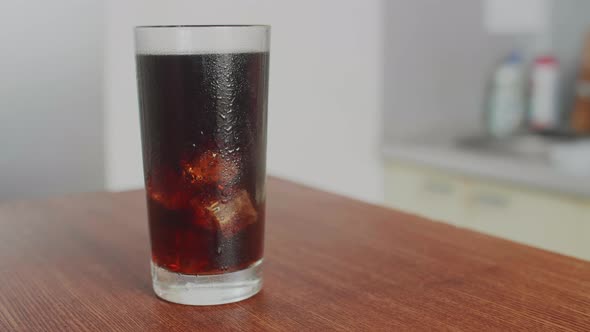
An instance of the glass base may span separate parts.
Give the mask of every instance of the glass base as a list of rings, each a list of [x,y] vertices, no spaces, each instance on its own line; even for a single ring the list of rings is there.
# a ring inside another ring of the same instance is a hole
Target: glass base
[[[224,274],[212,275],[188,275],[172,272],[157,266],[152,261],[151,266],[153,288],[157,296],[167,301],[187,305],[213,305],[229,303],[240,301],[248,298],[258,293],[262,286],[262,259],[261,259],[248,268],[243,270]]]

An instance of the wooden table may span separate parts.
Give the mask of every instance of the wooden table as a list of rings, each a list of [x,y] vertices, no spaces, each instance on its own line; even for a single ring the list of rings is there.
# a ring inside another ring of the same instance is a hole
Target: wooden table
[[[149,249],[144,195],[143,191],[86,194],[43,200],[6,203],[0,207],[0,331],[125,331],[240,330],[303,331],[350,330],[363,331],[392,330],[553,330],[590,330],[590,263],[524,246],[402,213],[314,190],[281,180],[271,178],[269,185],[264,289],[259,295],[240,303],[210,307],[194,307],[172,304],[157,299],[152,292],[149,271]]]

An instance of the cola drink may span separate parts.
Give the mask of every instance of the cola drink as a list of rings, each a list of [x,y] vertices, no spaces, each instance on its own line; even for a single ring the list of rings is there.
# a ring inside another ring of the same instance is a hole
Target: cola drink
[[[136,58],[140,107],[142,146],[152,257],[152,263],[168,271],[191,275],[219,274],[247,268],[262,258],[265,214],[266,110],[269,52],[209,54],[138,54]]]

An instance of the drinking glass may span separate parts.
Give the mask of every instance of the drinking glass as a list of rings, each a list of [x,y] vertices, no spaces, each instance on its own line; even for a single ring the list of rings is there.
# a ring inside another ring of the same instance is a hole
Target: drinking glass
[[[239,301],[252,296],[261,289],[265,210],[266,140],[270,26],[261,25],[237,25],[233,26],[140,26],[135,28],[136,56],[143,162],[151,246],[151,265],[153,288],[158,297],[171,302],[194,305],[212,305]]]

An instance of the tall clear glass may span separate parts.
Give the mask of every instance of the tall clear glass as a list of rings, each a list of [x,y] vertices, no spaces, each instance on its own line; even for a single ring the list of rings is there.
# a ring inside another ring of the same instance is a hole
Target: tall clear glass
[[[265,216],[266,134],[270,27],[259,25],[245,26],[141,26],[135,28],[137,73],[144,171],[152,256],[151,261],[154,292],[161,298],[176,303],[195,305],[210,305],[240,301],[256,294],[262,287],[261,266],[262,262]]]

